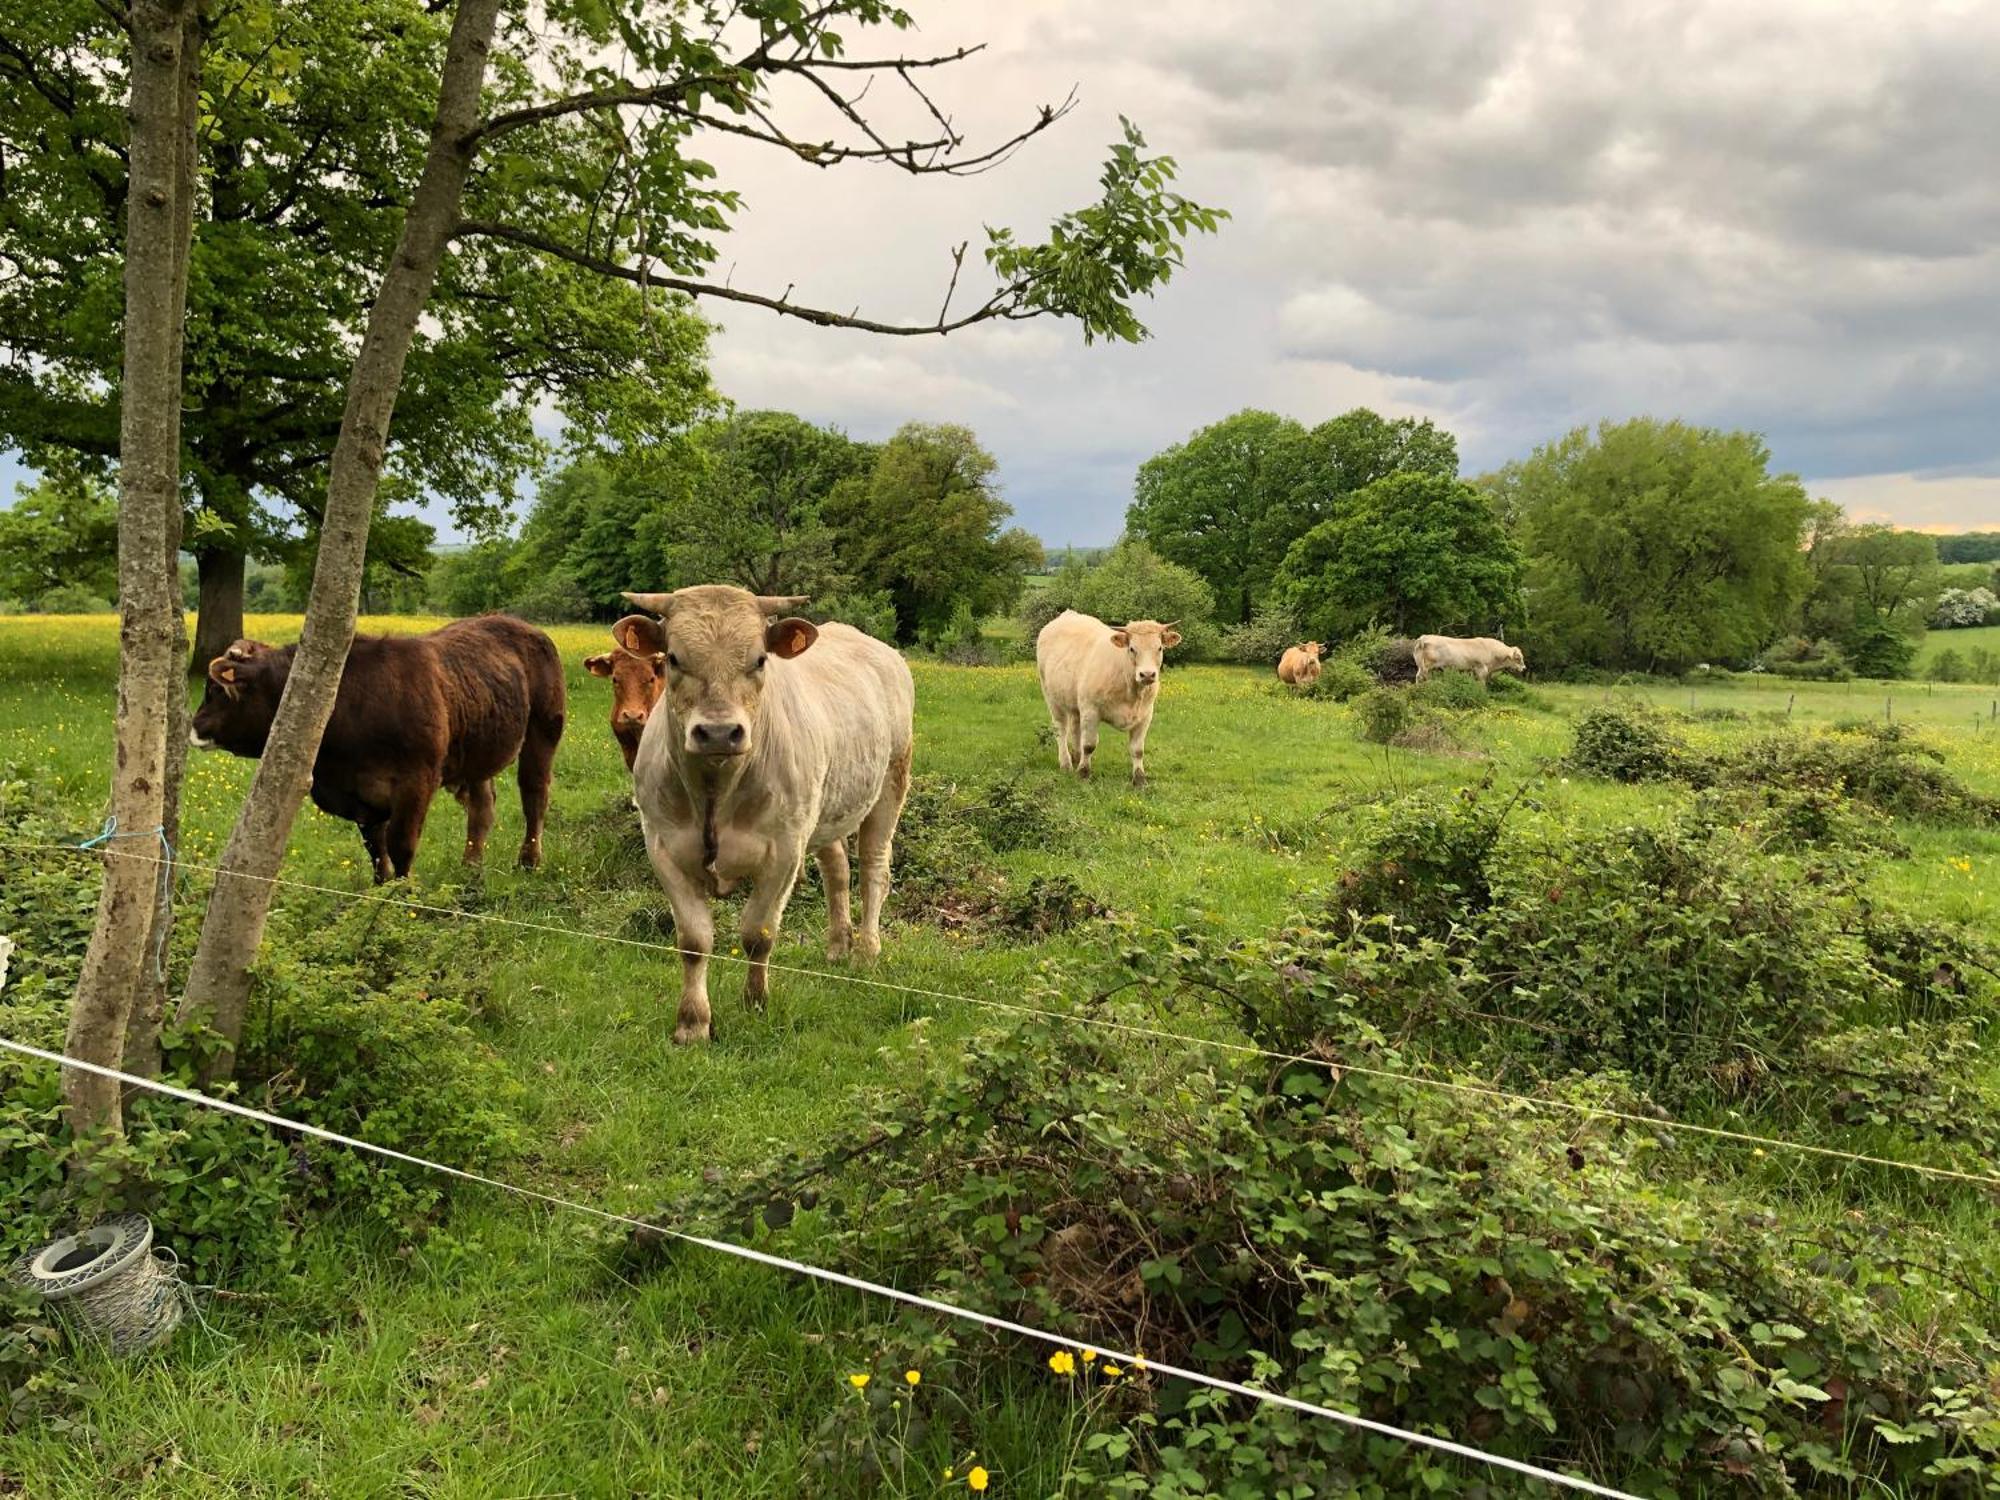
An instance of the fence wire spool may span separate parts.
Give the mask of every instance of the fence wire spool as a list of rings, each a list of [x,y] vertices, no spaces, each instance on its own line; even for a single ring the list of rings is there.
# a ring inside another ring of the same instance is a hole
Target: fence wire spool
[[[175,1262],[154,1255],[151,1223],[142,1214],[132,1213],[111,1218],[52,1242],[16,1264],[13,1280],[38,1292],[46,1302],[66,1304],[87,1332],[103,1340],[115,1354],[128,1357],[163,1341],[181,1324],[188,1293]]]

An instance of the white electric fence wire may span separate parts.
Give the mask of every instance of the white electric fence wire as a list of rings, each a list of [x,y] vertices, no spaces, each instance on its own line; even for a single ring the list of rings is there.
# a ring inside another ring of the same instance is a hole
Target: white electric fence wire
[[[1080,1350],[1087,1346],[1051,1332],[825,1268],[649,1222],[417,1156],[230,1101],[2,1038],[0,1048],[61,1067],[75,1069],[272,1127],[304,1135],[719,1253],[1023,1337],[1065,1350]],[[1628,1492],[1446,1439],[1131,1353],[1099,1349],[1102,1359],[1327,1420],[1384,1437],[1421,1446],[1475,1463],[1501,1468],[1575,1491],[1620,1500],[1641,1500]]]

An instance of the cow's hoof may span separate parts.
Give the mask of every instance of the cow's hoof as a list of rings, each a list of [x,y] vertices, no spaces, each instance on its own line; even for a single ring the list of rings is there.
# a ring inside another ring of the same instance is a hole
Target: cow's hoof
[[[881,941],[879,936],[864,935],[856,939],[854,947],[855,956],[860,962],[871,963],[879,958],[881,950]]]
[[[711,1026],[705,1023],[698,1025],[690,1023],[683,1023],[674,1030],[672,1041],[677,1046],[684,1046],[709,1043],[712,1038]]]
[[[1135,774],[1132,778],[1132,785],[1135,790],[1143,790],[1147,784],[1147,778],[1142,774]]]
[[[542,861],[542,852],[539,846],[530,847],[524,846],[518,857],[518,863],[520,867],[531,870],[539,868]],[[469,855],[469,860],[476,858]]]
[[[834,935],[830,935],[827,942],[826,955],[829,961],[839,962],[848,958],[852,948],[851,934],[841,933]]]

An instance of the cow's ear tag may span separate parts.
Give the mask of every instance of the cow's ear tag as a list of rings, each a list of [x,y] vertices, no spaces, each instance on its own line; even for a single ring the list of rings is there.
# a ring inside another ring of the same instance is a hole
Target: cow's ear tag
[[[768,651],[784,659],[796,658],[811,646],[818,636],[818,629],[811,622],[797,618],[789,618],[777,622],[768,629],[766,643]]]

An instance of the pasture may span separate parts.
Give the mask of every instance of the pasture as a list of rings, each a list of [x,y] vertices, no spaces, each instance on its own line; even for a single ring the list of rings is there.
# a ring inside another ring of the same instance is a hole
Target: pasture
[[[1187,924],[1246,936],[1270,929],[1337,871],[1368,830],[1367,809],[1413,790],[1493,784],[1525,795],[1548,823],[1589,829],[1662,820],[1686,798],[1677,787],[1596,782],[1558,769],[1576,716],[1600,702],[1638,698],[1679,713],[1690,744],[1719,748],[1779,726],[1890,718],[1913,727],[1974,790],[2000,796],[2000,737],[1986,687],[1758,682],[1606,689],[1540,685],[1466,721],[1453,754],[1386,748],[1359,739],[1350,706],[1293,698],[1263,672],[1169,663],[1148,752],[1149,787],[1127,786],[1124,736],[1106,731],[1090,786],[1058,774],[1032,666],[954,667],[917,660],[918,774],[937,793],[1013,784],[1059,833],[982,853],[1009,891],[1065,876],[1117,917],[1038,937],[955,922],[893,895],[881,963],[866,975],[900,991],[779,970],[824,968],[818,887],[802,882],[775,953],[770,1013],[743,1014],[740,971],[720,962],[712,979],[718,1041],[703,1051],[669,1045],[679,965],[667,951],[387,908],[358,926],[347,897],[287,889],[280,908],[368,945],[396,922],[437,929],[481,998],[476,1025],[510,1080],[526,1146],[503,1176],[572,1199],[639,1216],[704,1180],[851,1131],[856,1089],[913,1085],[1005,1018],[943,995],[1018,999],[1097,968],[1126,936]],[[166,1353],[129,1365],[93,1364],[88,1435],[34,1425],[0,1437],[0,1488],[29,1495],[443,1497],[846,1493],[854,1478],[814,1467],[820,1424],[877,1352],[860,1331],[883,1316],[862,1298],[687,1249],[637,1271],[607,1255],[602,1225],[485,1190],[460,1189],[431,1233],[401,1240],[378,1223],[334,1216],[300,1226],[296,1264],[220,1301]],[[582,670],[603,629],[554,627],[569,673],[570,723],[559,758],[543,870],[510,867],[521,812],[505,779],[488,866],[469,877],[458,863],[461,812],[441,797],[404,896],[584,933],[661,937],[662,896],[635,847],[625,773],[607,725],[609,687]],[[110,741],[115,624],[96,618],[0,618],[0,785],[28,778],[54,795],[37,813],[82,837],[99,824]],[[997,1494],[1048,1495],[1093,1417],[1030,1353],[984,1378],[965,1419]],[[2000,932],[2000,828],[1909,823],[1896,828],[1909,853],[1870,870],[1879,899],[1925,917]],[[1661,1177],[1731,1174],[1745,1197],[1795,1192],[1801,1218],[1838,1218],[1852,1205],[1792,1164],[1717,1150],[1663,1155]],[[189,760],[181,854],[192,868],[214,861],[254,765],[199,752]],[[357,895],[371,890],[355,830],[308,807],[297,822],[285,876]],[[2000,1269],[2000,1240],[1975,1195],[1903,1200],[1892,1187],[1879,1201],[1951,1238],[1988,1287]],[[940,1434],[896,1493],[943,1493],[962,1446]],[[297,621],[267,617],[248,627],[267,641],[294,639]],[[363,630],[423,630],[436,622],[384,617]],[[196,911],[205,878],[190,869],[182,909]],[[24,858],[0,848],[0,889]]]

